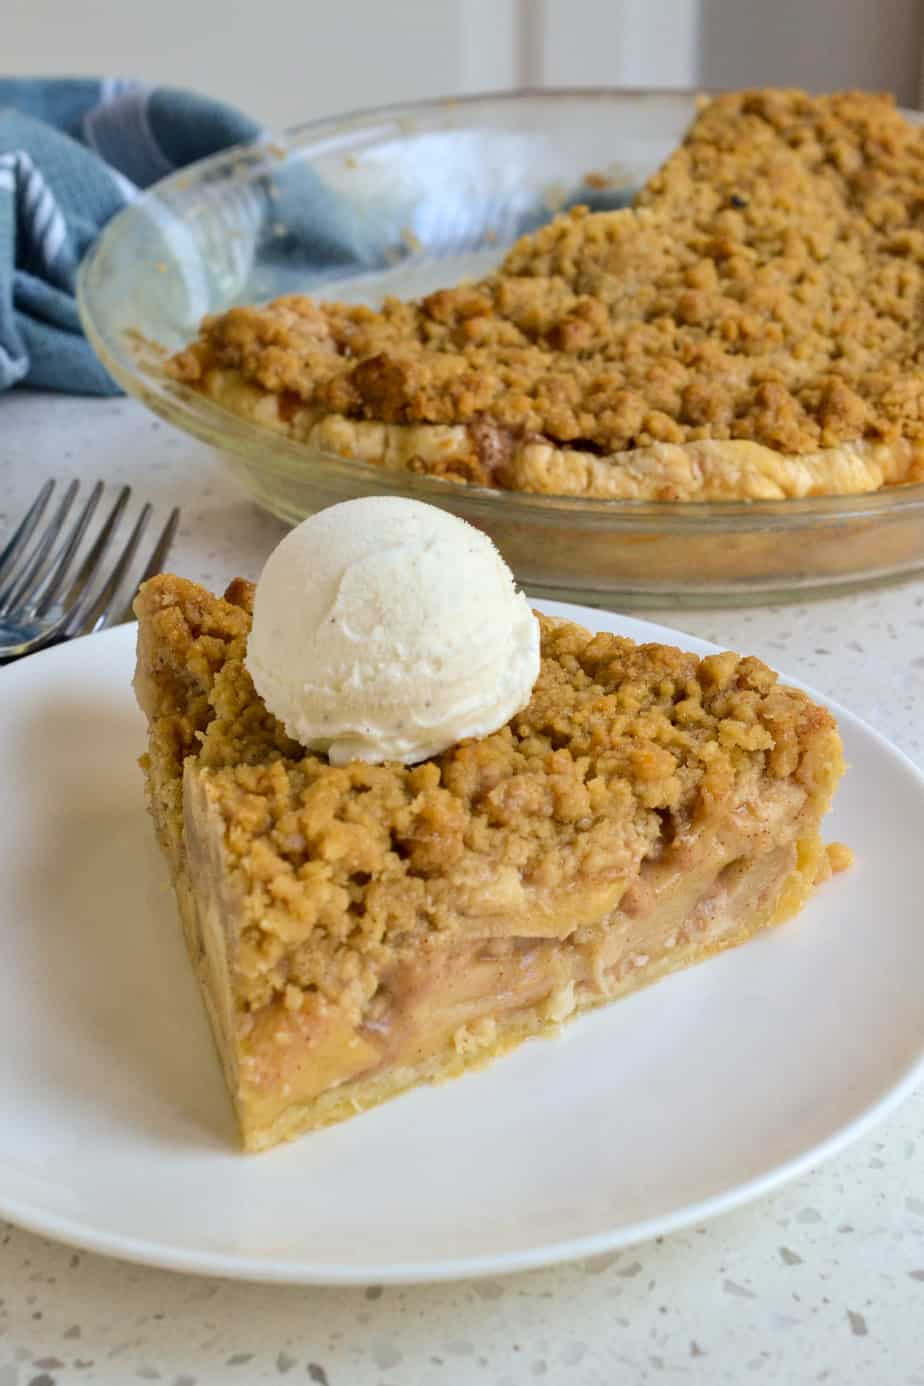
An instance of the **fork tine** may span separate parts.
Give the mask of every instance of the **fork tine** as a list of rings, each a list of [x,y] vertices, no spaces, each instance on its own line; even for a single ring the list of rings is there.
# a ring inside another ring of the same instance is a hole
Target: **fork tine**
[[[70,483],[53,517],[45,526],[30,555],[24,571],[15,575],[5,590],[0,595],[0,611],[11,610],[24,607],[44,580],[52,563],[51,551],[65,524],[79,489],[79,482],[75,480]]]
[[[112,610],[116,609],[119,592],[152,513],[152,506],[147,502],[141,511],[123,550],[102,588],[87,610],[82,603],[80,611],[68,626],[68,633],[90,634],[104,626]]]
[[[119,615],[119,621],[128,620],[133,616],[132,605],[139,586],[162,571],[164,562],[173,542],[180,519],[180,509],[174,506],[150,556],[150,558],[129,599],[123,607]]]
[[[44,615],[52,604],[66,577],[81,541],[96,509],[104,488],[102,481],[97,481],[82,511],[72,528],[70,535],[47,565],[51,570],[45,577],[44,585],[41,590],[32,594],[37,601],[36,614],[40,616]]]
[[[8,542],[0,553],[0,581],[5,581],[12,572],[17,559],[31,537],[43,514],[55,485],[54,480],[49,480],[40,489],[34,501]]]
[[[19,572],[8,578],[6,591],[16,594],[18,604],[0,618],[0,665],[46,646],[67,640],[79,634],[90,633],[131,616],[124,597],[130,584],[133,596],[140,584],[128,582],[144,560],[135,561],[155,510],[150,503],[144,504],[126,541],[118,546],[111,566],[104,562],[131,496],[131,488],[123,485],[73,578],[70,572],[79,555],[88,528],[105,490],[100,481],[62,534],[62,529],[80,485],[72,482],[53,519],[41,533],[25,559],[20,556],[41,518],[55,483],[46,483],[2,556],[20,555]],[[180,524],[180,509],[174,506],[150,549],[140,583],[161,571]],[[68,591],[60,595],[66,581]]]
[[[86,595],[87,588],[96,574],[108,549],[122,514],[131,496],[131,488],[125,484],[121,489],[108,515],[61,604],[66,611],[73,613]]]

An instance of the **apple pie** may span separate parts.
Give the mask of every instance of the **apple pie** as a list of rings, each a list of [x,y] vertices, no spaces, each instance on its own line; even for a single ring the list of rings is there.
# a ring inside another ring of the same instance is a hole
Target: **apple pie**
[[[361,1111],[415,1085],[458,1074],[575,1015],[735,945],[797,911],[820,879],[845,862],[844,849],[825,849],[819,827],[844,764],[834,717],[755,659],[724,652],[703,658],[658,644],[644,645],[542,617],[542,667],[529,704],[492,736],[467,740],[418,765],[332,764],[290,740],[256,695],[244,663],[254,588],[238,579],[221,599],[187,580],[165,575],[145,583],[135,604],[139,622],[136,692],[149,724],[145,768],[150,808],[173,878],[188,949],[203,995],[246,1148],[256,1151]]]
[[[630,209],[593,213],[576,207],[514,245],[495,274],[409,302],[387,298],[380,311],[288,295],[262,307],[237,307],[203,322],[198,338],[168,365],[173,376],[236,414],[325,452],[495,488],[583,497],[697,501],[849,494],[924,479],[924,128],[908,121],[885,95],[850,92],[814,97],[795,91],[767,90],[721,95],[704,103],[682,144],[641,190]]]

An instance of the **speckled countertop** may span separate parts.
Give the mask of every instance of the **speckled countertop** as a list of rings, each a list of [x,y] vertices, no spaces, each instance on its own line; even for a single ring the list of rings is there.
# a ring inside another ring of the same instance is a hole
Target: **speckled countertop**
[[[297,1289],[205,1280],[125,1265],[56,1245],[0,1223],[0,1386],[62,1386],[66,1383],[157,1381],[183,1386],[222,1382],[305,1381],[327,1386],[513,1386],[539,1380],[595,1386],[678,1380],[710,1386],[745,1386],[749,1381],[840,1386],[924,1386],[924,1091],[919,1091],[870,1138],[783,1192],[703,1226],[590,1262],[502,1279],[423,1288]],[[0,534],[47,475],[129,481],[150,500],[183,506],[183,522],[170,566],[216,587],[237,573],[254,577],[282,527],[249,504],[210,453],[130,402],[73,400],[15,392],[0,399]],[[762,609],[641,613],[713,641],[762,655],[848,705],[924,765],[924,581],[803,605]]]

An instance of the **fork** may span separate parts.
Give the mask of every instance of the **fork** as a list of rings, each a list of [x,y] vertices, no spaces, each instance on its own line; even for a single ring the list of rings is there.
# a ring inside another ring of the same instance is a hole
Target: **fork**
[[[157,539],[141,577],[126,595],[126,580],[151,519],[152,505],[145,503],[121,549],[107,562],[116,532],[131,495],[131,487],[123,485],[91,544],[83,555],[74,576],[68,580],[103,494],[103,483],[98,481],[71,521],[80,482],[72,480],[50,518],[42,525],[56,482],[46,481],[5,547],[0,552],[0,661],[18,658],[48,644],[96,631],[130,616],[130,602],[139,584],[161,570],[181,517],[178,508],[173,509]]]

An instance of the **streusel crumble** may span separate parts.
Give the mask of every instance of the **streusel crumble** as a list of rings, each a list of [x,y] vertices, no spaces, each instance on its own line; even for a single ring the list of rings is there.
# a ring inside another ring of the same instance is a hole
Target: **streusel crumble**
[[[681,146],[646,184],[631,209],[596,214],[577,207],[515,245],[497,272],[478,283],[440,290],[413,304],[388,298],[379,312],[290,295],[263,308],[237,308],[204,322],[199,339],[171,363],[175,376],[248,417],[333,451],[491,486],[588,495],[693,499],[853,492],[924,477],[924,381],[921,301],[924,290],[924,129],[904,119],[887,95],[849,92],[825,96],[770,90],[721,95],[706,103]]]
[[[138,600],[139,652],[136,690],[149,722],[148,783],[152,813],[173,870],[190,952],[200,978],[247,1145],[258,1148],[366,1107],[416,1082],[454,1073],[565,1017],[739,942],[798,908],[830,864],[817,832],[843,765],[832,715],[777,679],[760,661],[727,653],[704,657],[588,631],[568,622],[543,619],[542,669],[529,705],[493,736],[466,741],[420,766],[349,764],[338,768],[292,743],[258,699],[244,665],[252,588],[238,581],[222,600],[181,579],[165,576],[146,583]]]

